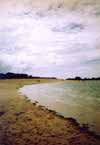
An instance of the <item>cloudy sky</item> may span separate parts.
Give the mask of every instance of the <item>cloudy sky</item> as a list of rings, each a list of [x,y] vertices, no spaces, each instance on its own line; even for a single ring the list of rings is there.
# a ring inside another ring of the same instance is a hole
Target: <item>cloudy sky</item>
[[[100,0],[4,0],[0,2],[0,72],[8,72],[8,71],[20,73],[28,73],[37,76],[50,76],[65,77],[63,78],[69,77],[73,77],[77,75],[84,77],[100,76]]]

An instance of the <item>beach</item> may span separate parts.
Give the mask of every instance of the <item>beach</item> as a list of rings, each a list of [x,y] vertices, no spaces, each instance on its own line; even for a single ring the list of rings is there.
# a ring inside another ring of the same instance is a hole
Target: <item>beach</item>
[[[100,140],[99,136],[95,135],[95,133],[88,131],[87,126],[80,127],[79,123],[74,119],[72,118],[65,118],[59,114],[58,114],[54,111],[50,110],[47,108],[38,104],[37,100],[33,103],[25,96],[23,96],[19,93],[18,92],[19,88],[23,87],[24,85],[28,85],[40,83],[46,83],[62,81],[63,80],[45,79],[13,79],[11,80],[0,80],[0,145],[98,145],[100,144]]]

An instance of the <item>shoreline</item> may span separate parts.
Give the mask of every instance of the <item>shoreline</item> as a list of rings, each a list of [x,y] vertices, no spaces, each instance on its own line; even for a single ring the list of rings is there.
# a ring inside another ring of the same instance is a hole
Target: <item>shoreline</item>
[[[86,126],[81,127],[80,125],[75,119],[71,118],[67,118],[61,115],[54,111],[42,106],[36,102],[32,103],[27,97],[17,93],[18,90],[21,86],[29,84],[29,85],[38,83],[42,83],[42,82],[43,80],[39,82],[37,81],[39,80],[5,80],[5,82],[1,81],[0,80],[0,96],[5,96],[0,101],[1,101],[0,108],[0,145],[26,145],[24,144],[31,145],[53,145],[51,144],[60,145],[58,144],[65,145],[75,145],[82,144],[96,145],[100,144],[100,136],[96,135],[94,132],[90,132]],[[51,81],[45,80],[43,83],[46,82],[51,82],[52,80]],[[1,92],[2,89],[3,92]]]
[[[99,107],[98,109],[92,108],[94,107],[93,105],[95,104],[95,106],[98,105],[98,104],[96,104],[95,100],[91,101],[92,99],[92,93],[87,96],[86,92],[85,95],[83,99],[83,94],[79,94],[79,96],[79,97],[76,97],[78,94],[79,93],[75,94],[75,98],[74,100],[73,98],[74,94],[72,94],[75,90],[77,93],[77,84],[83,85],[83,86],[88,84],[88,82],[84,83],[86,84],[79,82],[75,83],[76,87],[76,89],[72,92],[71,91],[69,95],[68,93],[68,98],[65,93],[64,95],[63,92],[69,93],[67,90],[64,90],[63,86],[65,87],[64,85],[68,86],[69,84],[69,87],[71,83],[72,87],[73,87],[74,82],[72,81],[65,81],[61,82],[54,82],[50,84],[51,83],[40,84],[26,85],[19,89],[19,93],[23,94],[21,95],[26,95],[29,100],[34,103],[34,101],[39,103],[38,104],[39,106],[43,106],[43,107],[56,112],[56,114],[63,116],[67,119],[67,118],[71,118],[75,119],[79,123],[81,127],[86,128],[91,132],[94,132],[95,134],[100,136],[100,132],[99,123],[100,119],[99,114]],[[91,97],[91,100],[89,100],[90,102],[86,103],[88,102],[86,101],[88,96]],[[81,100],[80,102],[80,98],[84,101],[82,102]],[[94,81],[93,84],[94,85],[95,85]],[[65,95],[64,97],[61,96]],[[59,89],[59,90],[56,89],[60,88]],[[73,102],[77,101],[76,102],[76,103]],[[65,88],[67,89],[68,87]],[[61,99],[62,97],[62,101]],[[86,99],[84,99],[85,97]],[[99,103],[99,101],[97,102]],[[65,97],[65,100],[64,98]],[[69,101],[70,100],[72,101]],[[92,106],[89,106],[90,105]],[[81,107],[78,107],[79,106]]]
[[[77,121],[78,120],[72,117],[66,117],[61,114],[60,113],[55,111],[55,110],[50,109],[45,106],[41,105],[36,99],[33,103],[30,99],[29,100],[27,96],[23,95],[21,96],[24,96],[29,102],[30,100],[30,104],[31,103],[35,106],[39,107],[41,110],[51,113],[56,116],[64,120],[68,120],[69,121],[80,130],[85,133],[87,133],[92,136],[98,139],[100,139],[100,135],[96,134],[95,131],[93,131],[89,130],[88,124],[81,124]]]

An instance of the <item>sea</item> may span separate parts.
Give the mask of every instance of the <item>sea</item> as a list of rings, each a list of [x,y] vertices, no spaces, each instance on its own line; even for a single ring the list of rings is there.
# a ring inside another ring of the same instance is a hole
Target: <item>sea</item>
[[[85,124],[89,126],[90,131],[94,131],[96,134],[100,135],[100,81],[94,81],[90,80],[92,81],[65,81],[53,83],[36,84],[32,85],[27,85],[21,88],[20,88],[19,92],[23,95],[27,96],[32,102],[38,101],[40,105],[44,106],[52,110],[54,110],[65,117],[70,117],[76,119],[80,124],[81,125]]]

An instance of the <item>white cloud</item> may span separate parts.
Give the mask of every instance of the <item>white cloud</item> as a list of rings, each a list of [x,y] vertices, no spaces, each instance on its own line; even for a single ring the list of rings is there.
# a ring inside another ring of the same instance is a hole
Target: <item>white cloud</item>
[[[80,4],[78,10],[71,11],[71,9],[63,8],[49,10],[48,12],[46,8],[41,10],[36,8],[32,9],[33,5],[27,5],[31,1],[26,0],[24,5],[18,1],[16,5],[10,3],[7,6],[7,0],[3,4],[7,10],[4,14],[0,14],[0,62],[7,65],[11,71],[22,72],[26,72],[35,75],[51,75],[62,76],[64,77],[77,75],[86,76],[94,74],[98,76],[99,72],[96,73],[94,69],[96,66],[96,64],[86,66],[88,61],[92,64],[95,59],[100,57],[100,52],[95,48],[99,47],[100,29],[100,18],[92,14],[91,16],[90,12],[95,10],[90,10],[83,13],[83,8],[80,8]],[[42,12],[44,15],[37,15],[37,12]],[[0,11],[3,12],[3,7]],[[16,12],[14,10],[16,6]],[[92,5],[93,9],[95,7]],[[50,4],[49,8],[52,5]],[[10,12],[10,8],[12,8],[11,10]]]

